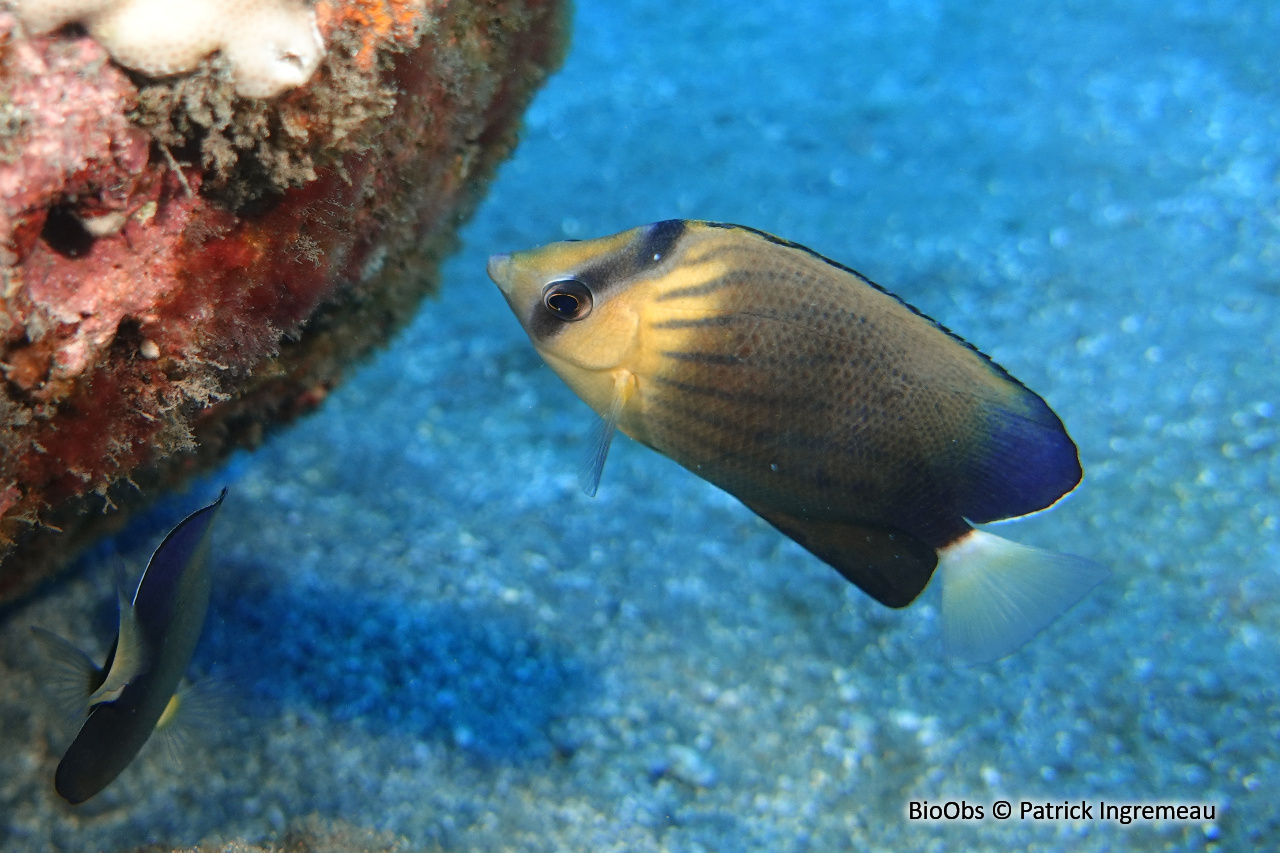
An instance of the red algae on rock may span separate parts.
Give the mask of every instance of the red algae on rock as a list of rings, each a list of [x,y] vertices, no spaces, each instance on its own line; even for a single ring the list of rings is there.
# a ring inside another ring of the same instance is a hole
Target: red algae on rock
[[[568,2],[547,0],[320,0],[314,8],[328,53],[308,85],[267,101],[236,96],[227,65],[215,54],[189,75],[150,81],[116,67],[96,41],[70,30],[29,39],[11,14],[0,13],[0,433],[0,601],[20,595],[91,537],[119,521],[125,508],[221,460],[233,448],[257,443],[266,429],[317,406],[349,362],[387,339],[435,285],[439,260],[454,246],[456,226],[470,213],[498,163],[511,149],[523,110],[540,81],[560,62],[567,37]]]

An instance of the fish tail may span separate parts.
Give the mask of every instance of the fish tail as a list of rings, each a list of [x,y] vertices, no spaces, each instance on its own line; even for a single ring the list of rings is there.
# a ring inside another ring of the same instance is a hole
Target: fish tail
[[[939,552],[939,572],[942,577],[942,610],[944,641],[947,653],[968,664],[992,661],[1012,653],[1081,599],[1110,573],[1105,567],[1084,558],[1025,546],[976,529]]]

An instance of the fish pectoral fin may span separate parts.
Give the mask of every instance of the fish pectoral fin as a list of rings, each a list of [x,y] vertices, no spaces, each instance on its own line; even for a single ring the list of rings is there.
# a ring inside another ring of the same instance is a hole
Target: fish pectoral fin
[[[174,767],[180,769],[184,767],[186,757],[205,732],[218,730],[233,714],[232,683],[225,675],[206,676],[195,682],[183,681],[171,697],[155,726],[153,733]]]
[[[597,493],[603,470],[622,410],[635,390],[636,382],[634,374],[624,370],[619,372],[615,380],[615,387],[609,411],[598,421],[589,444],[588,455],[579,472],[579,483],[584,493],[593,498]]]
[[[926,587],[937,563],[937,555],[931,547],[904,533],[871,526],[838,521],[810,520],[747,504],[751,509],[780,531],[835,569],[845,578],[881,604],[894,608],[902,608],[911,603]]]
[[[975,529],[940,551],[943,635],[946,652],[966,663],[990,662],[1010,654],[1070,608],[1111,573],[1105,567],[1083,558],[1022,545]]]
[[[103,672],[85,653],[67,640],[40,627],[31,626],[32,634],[42,648],[50,663],[47,676],[59,711],[70,718],[78,718],[87,711],[89,698],[103,679]]]
[[[182,724],[180,719],[183,715],[183,698],[181,689],[171,696],[153,731],[153,738],[159,742],[172,766],[180,771],[186,767],[184,759],[187,749],[187,729]]]

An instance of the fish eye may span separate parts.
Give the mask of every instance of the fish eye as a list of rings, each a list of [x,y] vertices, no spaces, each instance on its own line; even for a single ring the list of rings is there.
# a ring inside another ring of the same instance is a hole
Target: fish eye
[[[582,282],[576,279],[565,279],[552,282],[546,286],[543,292],[543,302],[546,308],[559,319],[566,321],[574,321],[584,319],[592,311],[593,299],[590,289]]]

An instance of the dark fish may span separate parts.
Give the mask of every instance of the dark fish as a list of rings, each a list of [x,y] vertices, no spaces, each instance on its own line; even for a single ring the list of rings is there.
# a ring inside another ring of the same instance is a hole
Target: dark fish
[[[120,584],[120,631],[101,669],[73,645],[40,628],[33,629],[63,672],[72,672],[81,709],[87,709],[87,717],[55,772],[56,791],[71,804],[80,804],[100,792],[130,764],[174,702],[177,687],[189,663],[202,630],[210,594],[211,581],[206,566],[212,524],[226,494],[225,488],[216,502],[190,515],[171,531],[152,556],[130,602]]]
[[[977,350],[860,274],[800,246],[746,227],[673,219],[591,241],[570,241],[489,259],[488,270],[544,359],[605,421],[586,488],[593,493],[614,426],[732,494],[881,603],[897,609],[915,600],[941,564],[945,640],[951,652],[966,661],[991,660],[1009,653],[1081,598],[1108,573],[1091,561],[1022,546],[971,527],[1045,509],[1074,488],[1082,476],[1075,445],[1046,403]]]

